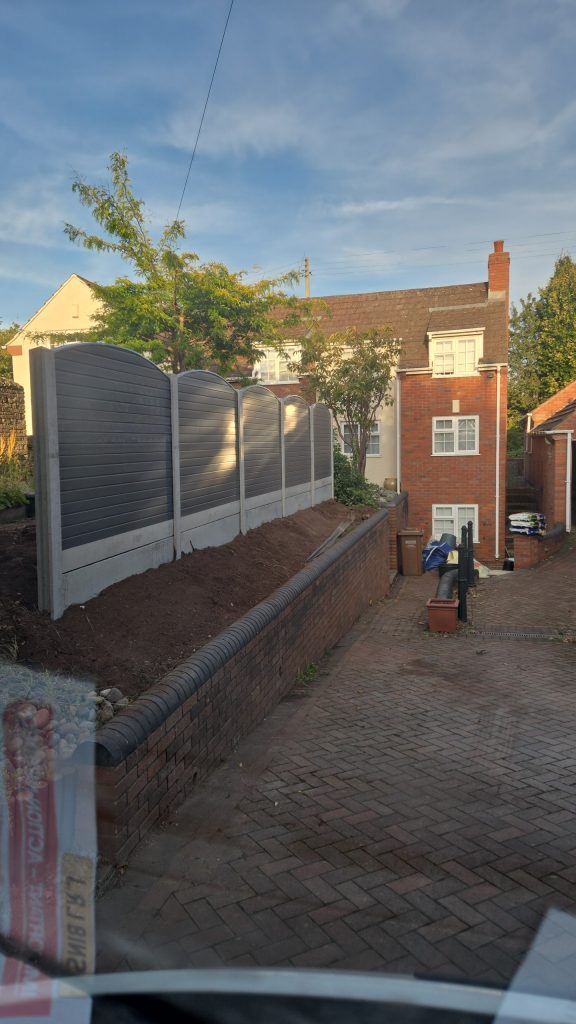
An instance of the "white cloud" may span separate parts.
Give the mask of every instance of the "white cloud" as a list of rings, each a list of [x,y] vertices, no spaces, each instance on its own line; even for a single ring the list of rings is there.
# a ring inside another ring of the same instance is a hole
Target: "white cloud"
[[[29,262],[21,257],[17,259],[12,252],[11,256],[0,255],[0,281],[9,281],[44,287],[49,291],[54,289],[54,274],[47,268],[43,270],[29,266]],[[5,316],[0,318],[4,326],[9,318]],[[23,317],[16,317],[17,322]]]
[[[355,202],[345,202],[334,206],[334,214],[344,216],[359,216],[398,211],[411,211],[436,206],[461,206],[478,205],[482,200],[469,197],[454,198],[428,195],[413,196],[392,200],[370,200]]]
[[[221,156],[227,153],[241,154],[250,152],[260,156],[269,155],[291,147],[296,147],[305,143],[307,132],[303,115],[289,102],[274,104],[252,102],[247,100],[214,108],[201,136],[201,151],[212,156]],[[176,113],[168,126],[168,141],[172,146],[191,151],[199,122],[198,111]]]
[[[61,180],[53,180],[46,182],[43,178],[29,181],[17,186],[0,200],[0,239],[15,244],[43,247],[65,246],[66,242],[63,232],[63,226],[67,212],[62,195],[63,188]]]
[[[185,197],[180,216],[185,220],[187,233],[189,237],[187,244],[193,244],[194,234],[225,234],[239,229],[244,219],[240,210],[234,204],[227,202],[210,201],[198,203],[188,203]],[[156,203],[152,200],[147,201],[148,221],[151,230],[160,231],[168,223],[174,219],[176,212],[175,206],[169,206],[165,203]]]
[[[411,2],[411,0],[353,0],[353,4],[347,4],[355,10],[370,16],[374,16],[388,18],[395,18],[405,10]]]

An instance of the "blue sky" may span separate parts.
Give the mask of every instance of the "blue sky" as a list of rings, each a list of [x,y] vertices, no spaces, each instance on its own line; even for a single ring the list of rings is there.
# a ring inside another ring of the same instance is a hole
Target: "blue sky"
[[[244,0],[236,0],[182,212],[188,227],[188,245],[204,260],[216,259],[250,272],[249,280],[297,267],[310,255],[313,295],[484,280],[491,240],[503,237],[512,253],[512,293],[515,300],[545,283],[561,250],[575,254],[576,0]],[[174,217],[225,17],[230,0],[101,0],[95,5],[62,0],[20,0],[1,5],[0,126],[0,320],[24,322],[72,271],[105,283],[124,270],[115,258],[74,247],[63,234],[64,221],[92,226],[70,190],[74,175],[104,184],[109,153],[120,149],[128,152],[135,192],[145,199],[153,231]]]

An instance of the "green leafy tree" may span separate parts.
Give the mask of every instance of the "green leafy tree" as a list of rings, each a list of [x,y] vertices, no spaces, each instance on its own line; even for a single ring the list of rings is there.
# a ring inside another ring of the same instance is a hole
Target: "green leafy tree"
[[[539,323],[539,332],[538,336],[539,350],[538,367],[543,397],[541,401],[576,379],[576,265],[568,254],[557,259],[554,273],[548,284],[540,292],[538,313]]]
[[[302,341],[301,357],[292,364],[297,372],[307,374],[310,386],[316,392],[318,400],[326,404],[335,418],[339,435],[344,441],[344,427],[348,427],[346,439],[350,441],[352,465],[361,475],[365,473],[367,448],[372,427],[376,420],[377,412],[382,404],[391,405],[393,401],[391,390],[392,378],[401,350],[401,342],[393,336],[391,328],[382,326],[363,330],[351,328],[327,336],[314,324]]]
[[[10,327],[0,328],[0,379],[9,380],[13,380],[12,365],[12,358],[5,348],[5,347],[18,332],[20,329],[20,325],[13,323]]]
[[[109,167],[112,182],[106,187],[92,186],[76,178],[72,187],[83,206],[88,208],[106,235],[92,234],[68,223],[64,227],[70,240],[92,250],[118,254],[131,266],[136,278],[120,277],[110,286],[95,286],[95,291],[102,304],[101,312],[95,316],[92,337],[128,347],[144,353],[163,368],[178,372],[191,368],[214,367],[226,374],[239,360],[256,361],[264,346],[279,342],[298,320],[297,299],[283,290],[298,280],[298,272],[249,285],[244,281],[242,272],[231,272],[224,264],[216,262],[200,264],[198,254],[179,248],[186,236],[183,220],[175,220],[165,226],[158,241],[154,241],[146,224],[144,202],[134,196],[128,173],[128,157],[121,153],[112,153]]]
[[[512,307],[510,319],[510,339],[509,362],[510,369],[508,414],[509,426],[513,436],[520,431],[522,418],[531,410],[567,384],[576,379],[576,263],[567,255],[562,255],[556,262],[553,275],[537,296],[531,294],[516,307]]]

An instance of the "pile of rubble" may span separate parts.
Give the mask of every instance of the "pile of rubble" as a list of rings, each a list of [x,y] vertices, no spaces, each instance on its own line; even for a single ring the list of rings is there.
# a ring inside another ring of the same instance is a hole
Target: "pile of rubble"
[[[0,694],[0,771],[4,753],[7,757],[17,778],[35,774],[70,758],[82,743],[93,740],[95,731],[109,722],[128,705],[129,701],[119,688],[87,689],[86,684],[72,678],[39,672],[5,661],[3,684]],[[22,779],[16,789],[23,788]]]

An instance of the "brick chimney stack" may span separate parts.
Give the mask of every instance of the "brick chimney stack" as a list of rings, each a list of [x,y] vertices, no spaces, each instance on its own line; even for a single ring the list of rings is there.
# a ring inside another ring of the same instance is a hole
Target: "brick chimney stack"
[[[504,243],[501,239],[494,242],[494,251],[489,254],[488,263],[488,299],[501,299],[506,296],[507,309],[508,306],[510,253],[504,251]]]

